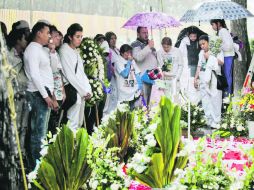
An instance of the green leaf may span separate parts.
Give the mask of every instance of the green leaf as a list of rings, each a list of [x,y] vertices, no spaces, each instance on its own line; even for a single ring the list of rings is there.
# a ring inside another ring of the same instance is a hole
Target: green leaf
[[[42,182],[44,187],[47,189],[49,189],[60,190],[59,186],[58,186],[56,177],[54,169],[49,163],[44,160],[42,160],[40,167],[38,171],[38,175]]]

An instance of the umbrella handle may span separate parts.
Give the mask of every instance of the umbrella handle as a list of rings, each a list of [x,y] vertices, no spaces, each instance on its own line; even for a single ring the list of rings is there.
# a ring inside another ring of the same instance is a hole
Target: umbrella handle
[[[153,33],[152,26],[150,30],[151,30],[151,40],[153,40]]]

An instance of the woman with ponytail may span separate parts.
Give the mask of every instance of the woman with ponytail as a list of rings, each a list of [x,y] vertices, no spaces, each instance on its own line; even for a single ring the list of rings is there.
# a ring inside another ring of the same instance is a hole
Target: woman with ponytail
[[[210,23],[215,31],[217,31],[217,36],[219,36],[222,40],[222,49],[224,56],[224,64],[222,68],[224,72],[225,76],[227,80],[228,86],[226,89],[224,89],[223,97],[226,97],[233,94],[233,73],[234,55],[235,55],[234,51],[234,47],[233,40],[228,30],[226,25],[225,20],[221,19],[212,19],[210,22]]]

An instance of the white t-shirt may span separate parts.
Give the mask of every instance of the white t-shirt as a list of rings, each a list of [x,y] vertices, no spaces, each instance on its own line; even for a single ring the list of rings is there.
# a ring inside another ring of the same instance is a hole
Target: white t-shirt
[[[233,40],[229,32],[226,28],[221,28],[219,31],[219,37],[221,37],[222,41],[222,50],[225,57],[232,56],[236,55],[234,53],[234,49]]]
[[[48,97],[47,91],[46,91],[45,87],[47,87],[51,92],[52,94],[54,86],[54,85],[52,69],[51,70],[49,55],[44,49],[42,45],[36,42],[31,42],[26,49],[24,53],[25,72],[26,72],[28,79],[28,86],[27,91],[33,92],[37,91],[41,92],[40,93],[43,97],[44,98]]]
[[[138,84],[136,80],[135,74],[139,74],[141,72],[133,59],[131,66],[131,69],[127,78],[125,78],[119,74],[125,69],[125,65],[126,65],[128,61],[126,60],[121,56],[120,55],[115,64],[116,74],[116,79],[118,91],[118,102],[128,101],[132,101],[134,99],[135,95],[135,94],[138,90]]]
[[[176,77],[174,78],[180,79],[183,69],[183,57],[181,52],[178,48],[174,47],[173,46],[169,52],[166,52],[162,49],[160,49],[157,53],[157,58],[159,63],[159,67],[161,67],[163,66],[165,61],[167,60],[171,60],[172,66],[172,68],[170,72],[169,71],[170,75],[172,75]]]

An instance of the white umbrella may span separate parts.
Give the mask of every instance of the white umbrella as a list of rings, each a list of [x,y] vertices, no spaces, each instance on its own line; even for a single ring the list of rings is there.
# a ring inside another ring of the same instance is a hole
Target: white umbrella
[[[241,5],[237,3],[229,1],[206,1],[208,2],[201,3],[197,5],[192,9],[187,11],[182,17],[180,21],[186,22],[205,21],[203,22],[208,21],[212,19],[216,19],[235,20],[243,18],[252,17],[253,17],[253,14],[251,13]]]

